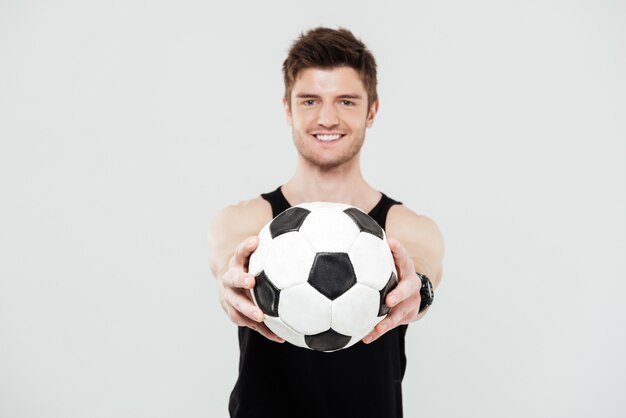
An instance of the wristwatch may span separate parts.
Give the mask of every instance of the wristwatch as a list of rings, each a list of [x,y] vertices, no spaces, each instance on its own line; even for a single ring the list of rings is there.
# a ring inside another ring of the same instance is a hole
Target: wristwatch
[[[433,303],[434,296],[434,292],[431,281],[426,275],[416,272],[417,276],[421,279],[422,287],[421,285],[420,291],[421,301],[418,313],[420,313],[428,307]]]

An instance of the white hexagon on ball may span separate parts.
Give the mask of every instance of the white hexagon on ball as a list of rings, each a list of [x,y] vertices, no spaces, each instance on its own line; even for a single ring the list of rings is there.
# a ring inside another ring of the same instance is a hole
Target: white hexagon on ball
[[[332,321],[331,325],[334,330],[342,334],[353,336],[361,338],[371,331],[377,322],[383,318],[377,316],[379,307],[380,296],[379,292],[361,284],[357,283],[345,293],[341,296],[333,301],[332,312]]]
[[[358,227],[341,209],[346,205],[341,205],[337,207],[318,208],[309,214],[300,228],[300,232],[308,241],[316,252],[347,252],[355,241],[360,232]]]
[[[386,240],[377,237],[369,233],[361,232],[349,251],[348,254],[353,266],[357,278],[357,282],[367,286],[377,291],[383,289],[395,268],[392,257],[389,257],[391,251]]]
[[[280,289],[286,289],[292,286],[298,285],[306,282],[315,257],[315,253],[304,237],[296,231],[283,234],[271,240],[269,247],[266,252],[264,269],[267,276],[274,285]]]
[[[283,322],[293,330],[304,335],[311,335],[320,333],[329,329],[331,324],[331,313],[332,305],[331,301],[307,283],[296,286],[281,291],[278,309],[279,315]]]
[[[264,322],[268,327],[271,331],[285,339],[286,341],[299,347],[308,348],[306,344],[304,339],[304,335],[298,333],[293,330],[283,322],[280,318],[276,318],[268,316],[266,316]]]

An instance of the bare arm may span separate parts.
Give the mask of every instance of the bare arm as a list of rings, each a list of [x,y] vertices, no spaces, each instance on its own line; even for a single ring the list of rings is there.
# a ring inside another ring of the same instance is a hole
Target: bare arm
[[[443,238],[435,222],[426,216],[417,215],[403,205],[396,205],[391,208],[388,216],[386,229],[390,246],[398,272],[399,282],[395,289],[386,296],[386,304],[392,308],[387,317],[377,325],[371,333],[363,339],[368,344],[396,326],[421,319],[427,313],[428,307],[419,314],[421,280],[417,277],[416,272],[424,274],[430,278],[434,289],[438,287],[441,281],[443,272],[442,261],[444,253],[444,243]]]
[[[247,268],[249,257],[259,243],[257,235],[265,223],[272,219],[271,208],[261,197],[231,206],[222,210],[211,223],[209,227],[208,238],[210,253],[210,268],[217,282],[220,304],[232,322],[239,326],[246,326],[259,332],[266,337],[278,342],[284,341],[269,330],[263,322],[264,316],[261,310],[253,303],[250,292],[254,285],[254,276],[248,274]]]
[[[443,237],[436,224],[432,219],[422,215],[418,215],[403,205],[396,205],[390,209],[387,231],[390,237],[396,238],[405,249],[409,257],[413,263],[416,271],[426,275],[430,278],[435,289],[439,286],[443,273],[442,261],[445,250]]]

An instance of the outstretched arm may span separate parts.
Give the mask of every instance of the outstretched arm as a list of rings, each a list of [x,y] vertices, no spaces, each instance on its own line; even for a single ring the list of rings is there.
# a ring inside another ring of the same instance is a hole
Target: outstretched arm
[[[423,274],[429,277],[435,290],[441,282],[443,269],[442,262],[444,251],[444,245],[443,238],[434,221],[427,217],[418,215],[402,205],[396,205],[390,210],[387,221],[387,230],[388,240],[394,259],[398,275],[398,286],[386,296],[385,303],[392,308],[387,317],[380,322],[371,333],[362,340],[366,343],[371,343],[388,331],[402,324],[406,324],[420,319],[428,312],[428,307],[419,314],[421,281],[416,272]]]
[[[250,293],[255,284],[255,277],[248,273],[248,264],[249,258],[256,248],[259,242],[257,235],[264,224],[271,219],[271,211],[268,212],[267,206],[260,198],[228,207],[221,211],[212,222],[209,228],[208,238],[210,250],[210,268],[217,282],[219,299],[221,306],[232,322],[239,326],[246,326],[257,331],[269,339],[279,342],[285,341],[274,334],[263,322],[264,314],[253,302]]]

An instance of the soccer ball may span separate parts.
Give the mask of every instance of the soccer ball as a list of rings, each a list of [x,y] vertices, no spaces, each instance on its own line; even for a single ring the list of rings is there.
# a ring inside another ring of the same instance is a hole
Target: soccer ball
[[[270,330],[294,345],[319,351],[334,351],[351,346],[363,338],[386,316],[390,309],[384,302],[385,297],[397,284],[397,272],[384,230],[369,216],[358,208],[343,204],[322,202],[300,204],[285,210],[262,228],[258,247],[249,259],[248,272],[257,278],[252,293],[254,302],[265,314],[265,322]]]

